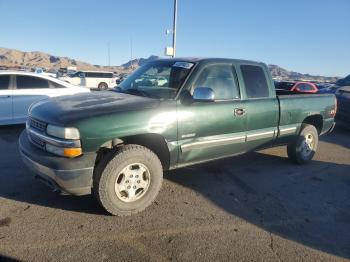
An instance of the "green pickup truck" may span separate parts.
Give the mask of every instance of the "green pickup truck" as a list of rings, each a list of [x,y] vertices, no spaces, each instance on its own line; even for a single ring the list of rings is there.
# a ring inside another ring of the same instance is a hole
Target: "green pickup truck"
[[[289,158],[300,165],[312,159],[317,148],[319,136],[332,130],[336,111],[336,101],[334,95],[311,95],[275,90],[273,81],[266,65],[262,63],[241,60],[209,58],[203,59],[191,58],[161,59],[150,62],[139,68],[112,91],[87,93],[44,100],[31,106],[26,126],[18,142],[23,161],[33,171],[39,179],[60,192],[76,195],[94,194],[105,210],[114,215],[129,215],[142,211],[154,201],[162,185],[163,171],[233,156],[259,149],[281,145],[286,145]]]

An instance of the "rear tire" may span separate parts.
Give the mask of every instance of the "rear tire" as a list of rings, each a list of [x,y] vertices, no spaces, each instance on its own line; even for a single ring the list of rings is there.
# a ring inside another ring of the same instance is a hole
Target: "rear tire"
[[[108,89],[108,85],[106,83],[102,82],[103,83],[99,83],[98,88],[100,91],[107,90]]]
[[[124,216],[131,215],[142,211],[152,203],[158,194],[162,184],[163,176],[163,172],[161,163],[158,157],[150,150],[142,146],[136,145],[126,145],[116,150],[112,151],[105,156],[97,166],[95,170],[93,184],[93,191],[95,196],[98,201],[106,211],[113,215]]]
[[[288,158],[298,164],[306,164],[312,160],[316,152],[318,145],[318,141],[319,139],[317,129],[312,125],[306,124],[302,124],[300,133],[293,143],[288,144],[287,149]]]

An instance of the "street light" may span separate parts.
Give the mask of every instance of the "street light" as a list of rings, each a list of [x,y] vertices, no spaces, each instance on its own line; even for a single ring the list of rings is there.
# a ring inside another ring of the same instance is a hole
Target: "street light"
[[[174,10],[173,27],[173,57],[175,57],[176,51],[176,35],[177,19],[177,0],[174,0]]]
[[[172,47],[167,47],[165,50],[165,54],[166,56],[170,56],[175,57],[176,51],[176,38],[177,20],[177,9],[178,5],[177,4],[177,0],[174,0],[174,10],[173,23],[173,27],[172,32],[173,36]],[[169,34],[171,30],[166,30],[166,34]]]

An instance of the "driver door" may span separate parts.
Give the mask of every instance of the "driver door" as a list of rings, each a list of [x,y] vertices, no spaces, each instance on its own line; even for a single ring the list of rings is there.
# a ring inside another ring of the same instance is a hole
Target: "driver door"
[[[180,149],[179,158],[179,165],[184,165],[223,157],[238,154],[245,151],[246,127],[245,102],[241,100],[239,88],[235,70],[232,64],[221,63],[208,65],[200,71],[192,89],[203,87],[211,88],[214,92],[215,96],[215,101],[211,102],[193,102],[189,104],[180,101],[178,105],[178,137]]]

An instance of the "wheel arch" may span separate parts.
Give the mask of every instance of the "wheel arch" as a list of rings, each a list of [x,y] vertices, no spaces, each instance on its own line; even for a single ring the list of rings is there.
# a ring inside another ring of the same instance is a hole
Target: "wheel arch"
[[[135,135],[117,138],[107,141],[101,145],[97,153],[96,164],[101,158],[101,157],[111,150],[117,147],[130,144],[134,144],[143,146],[149,149],[157,155],[162,164],[163,170],[168,170],[170,166],[170,154],[167,141],[162,135],[153,133],[149,133],[145,134]]]
[[[302,123],[304,124],[308,124],[312,125],[316,128],[319,135],[321,134],[323,127],[323,119],[322,115],[318,114],[314,114],[316,115],[312,115],[305,118]]]

